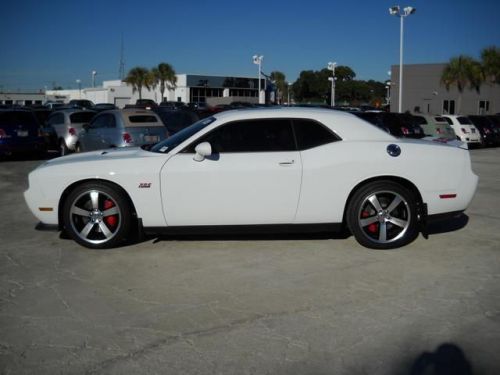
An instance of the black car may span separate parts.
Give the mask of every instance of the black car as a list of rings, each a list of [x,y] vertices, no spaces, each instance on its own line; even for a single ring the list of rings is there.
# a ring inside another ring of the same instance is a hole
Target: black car
[[[167,129],[170,136],[198,121],[201,118],[194,112],[189,110],[179,109],[171,109],[168,107],[163,107],[158,107],[152,109],[160,118]]]
[[[91,109],[97,112],[101,112],[107,110],[111,110],[118,109],[116,106],[116,105],[109,103],[97,103],[99,104],[95,104],[93,108]]]
[[[412,115],[402,113],[380,112],[351,112],[355,115],[397,137],[413,138],[418,139],[423,138],[425,135],[421,127],[416,122]]]
[[[477,115],[471,115],[467,117],[471,120],[471,121],[474,126],[478,129],[481,134],[482,140],[484,146],[495,146],[500,144],[500,129],[496,128],[494,124],[487,116]]]
[[[160,107],[172,109],[183,109],[187,108],[187,107],[186,103],[178,101],[164,101],[160,103]]]
[[[69,101],[68,106],[71,107],[86,109],[93,109],[94,105],[94,103],[93,102],[89,100],[79,99],[74,99]]]
[[[40,126],[33,112],[29,110],[17,109],[0,109],[0,155],[25,154],[33,154],[44,155],[46,152],[46,145],[41,132]]]

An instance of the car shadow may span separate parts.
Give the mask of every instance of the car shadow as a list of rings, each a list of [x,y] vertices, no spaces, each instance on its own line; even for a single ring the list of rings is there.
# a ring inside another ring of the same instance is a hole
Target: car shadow
[[[439,221],[429,223],[427,229],[427,233],[430,235],[453,232],[457,231],[463,228],[467,225],[469,221],[469,217],[465,214],[462,213],[457,216],[450,219]]]

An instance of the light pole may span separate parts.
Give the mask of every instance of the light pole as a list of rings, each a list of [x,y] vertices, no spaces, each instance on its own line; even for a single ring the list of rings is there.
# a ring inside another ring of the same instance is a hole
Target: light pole
[[[391,81],[387,81],[386,84],[385,89],[386,87],[386,104],[389,105],[390,105],[391,88]]]
[[[259,104],[263,104],[262,102],[261,93],[261,71],[263,56],[261,55],[254,55],[253,58],[253,63],[257,65],[258,65],[258,100]]]
[[[399,4],[390,8],[389,9],[389,13],[400,18],[400,61],[399,66],[400,64],[399,71],[399,95],[398,112],[401,113],[402,111],[402,100],[403,78],[403,22],[404,18],[416,12],[416,8],[408,6],[401,10]]]
[[[335,62],[329,62],[327,67],[329,68],[327,69],[332,71],[332,77],[327,78],[332,82],[331,83],[331,107],[334,107],[335,103],[335,69],[337,65],[337,63]]]
[[[290,100],[290,94],[291,84],[292,83],[288,82],[288,88],[287,92],[288,96],[288,100],[287,102],[289,107],[291,105]]]
[[[79,94],[79,99],[81,99],[81,80],[79,79],[77,79],[76,82],[78,84]]]
[[[95,77],[97,73],[94,69],[92,72],[92,86],[94,89],[95,85]]]

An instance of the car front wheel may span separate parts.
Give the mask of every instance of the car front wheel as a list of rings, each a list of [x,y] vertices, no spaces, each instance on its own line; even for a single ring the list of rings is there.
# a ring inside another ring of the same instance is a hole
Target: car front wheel
[[[418,236],[417,211],[416,198],[411,191],[399,184],[391,181],[380,181],[370,183],[358,190],[351,199],[346,216],[348,226],[357,241],[364,246],[376,249],[389,249],[403,246],[411,242]]]
[[[81,185],[76,188],[70,193],[65,202],[63,208],[63,218],[65,230],[78,243],[86,247],[96,249],[116,247],[123,243],[130,235],[132,216],[132,211],[130,203],[124,193],[118,188],[106,183],[98,182],[89,182]]]

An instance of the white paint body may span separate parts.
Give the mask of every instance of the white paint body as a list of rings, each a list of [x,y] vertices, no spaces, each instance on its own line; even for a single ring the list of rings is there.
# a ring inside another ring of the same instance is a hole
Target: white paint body
[[[138,148],[92,152],[66,156],[48,161],[29,174],[29,188],[25,193],[26,202],[36,217],[44,224],[58,224],[60,201],[66,189],[85,180],[104,180],[117,184],[126,191],[145,227],[224,225],[341,223],[349,194],[360,184],[369,179],[389,177],[403,178],[416,186],[430,215],[465,210],[474,195],[479,178],[472,172],[468,150],[426,141],[398,139],[350,114],[329,110],[297,108],[281,108],[223,112],[215,116],[215,121],[165,154],[145,151]],[[249,153],[221,153],[218,158],[195,161],[192,153],[180,153],[187,146],[195,143],[200,136],[227,122],[258,118],[309,118],[322,123],[338,135],[342,140],[303,151]],[[401,149],[401,156],[391,157],[385,149],[390,144],[397,144]],[[441,199],[442,194],[457,194],[454,199]],[[143,183],[151,183],[150,188],[138,188]],[[50,207],[53,211],[40,211],[40,207]]]

